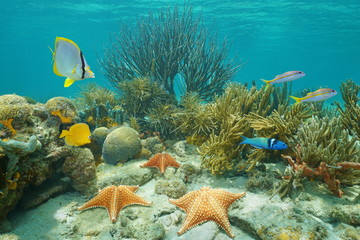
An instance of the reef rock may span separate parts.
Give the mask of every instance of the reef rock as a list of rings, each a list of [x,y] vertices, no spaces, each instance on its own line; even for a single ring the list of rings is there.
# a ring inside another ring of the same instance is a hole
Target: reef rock
[[[15,94],[8,94],[0,96],[0,104],[1,108],[0,115],[0,121],[2,121],[7,120],[11,118],[13,119],[13,124],[16,126],[14,127],[19,126],[23,124],[32,114],[33,110],[33,105],[29,104],[25,98],[17,95]]]
[[[137,132],[137,131],[129,127],[124,126],[114,130],[108,134],[104,142],[102,152],[102,156],[105,161],[110,164],[116,164],[120,162],[126,162],[130,158],[135,156],[141,149],[141,141]]]
[[[65,161],[63,165],[63,170],[66,176],[68,176],[72,181],[72,185],[76,190],[81,192],[85,194],[89,194],[96,191],[96,176],[95,163],[94,158],[91,152],[88,148],[73,148],[73,150],[70,155],[71,156],[66,157]]]

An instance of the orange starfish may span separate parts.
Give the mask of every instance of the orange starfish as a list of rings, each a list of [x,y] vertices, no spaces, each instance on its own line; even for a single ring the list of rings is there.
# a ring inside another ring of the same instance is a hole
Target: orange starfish
[[[151,204],[150,202],[147,202],[142,198],[133,193],[139,188],[136,186],[128,186],[124,185],[116,186],[112,185],[101,190],[98,195],[90,200],[80,207],[79,206],[78,210],[84,210],[90,208],[99,207],[103,207],[107,209],[110,219],[114,223],[117,219],[118,215],[122,208],[128,205],[138,204],[147,206]]]
[[[214,221],[232,238],[236,237],[231,233],[230,224],[228,217],[228,207],[235,201],[243,197],[247,193],[231,193],[223,190],[217,189],[212,189],[208,187],[204,187],[199,190],[196,190],[188,193],[179,199],[170,199],[169,202],[179,207],[185,211],[187,215],[183,225],[177,233],[180,235],[194,227],[204,222],[209,221]]]
[[[171,154],[163,153],[159,153],[155,155],[151,158],[151,159],[140,166],[141,167],[156,167],[162,172],[160,173],[164,173],[167,167],[180,167],[180,165],[174,158],[169,155]]]

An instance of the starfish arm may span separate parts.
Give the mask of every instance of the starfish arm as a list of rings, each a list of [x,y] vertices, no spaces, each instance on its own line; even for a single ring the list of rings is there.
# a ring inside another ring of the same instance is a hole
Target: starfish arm
[[[116,187],[114,186],[110,186],[101,190],[98,194],[98,195],[88,201],[77,209],[80,210],[84,210],[89,208],[100,207],[107,207],[107,204],[110,200],[114,192]]]
[[[232,193],[222,190],[215,190],[213,191],[218,191],[217,198],[217,200],[221,205],[226,207],[226,209],[234,202],[239,199],[245,196],[246,194],[245,192],[241,193]]]
[[[125,186],[119,186],[120,189],[122,187],[121,194],[119,197],[120,203],[120,210],[124,207],[128,205],[138,204],[143,205],[147,205],[145,206],[151,205],[151,203],[146,201],[142,198],[139,196],[138,196],[135,194]]]
[[[187,214],[188,213],[190,208],[192,207],[193,203],[195,200],[200,194],[200,192],[198,191],[193,191],[188,193],[182,197],[178,199],[169,199],[169,202],[184,210]]]

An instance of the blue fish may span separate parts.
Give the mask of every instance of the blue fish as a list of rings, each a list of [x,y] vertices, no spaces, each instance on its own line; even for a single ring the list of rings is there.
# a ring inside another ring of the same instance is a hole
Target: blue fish
[[[272,138],[257,137],[253,138],[249,138],[242,136],[240,136],[244,138],[244,140],[239,144],[249,144],[254,147],[256,148],[274,150],[282,150],[287,148],[289,146],[283,142],[279,140]]]

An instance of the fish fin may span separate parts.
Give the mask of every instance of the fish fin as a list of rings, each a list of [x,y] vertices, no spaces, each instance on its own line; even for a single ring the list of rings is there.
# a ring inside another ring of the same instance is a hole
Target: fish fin
[[[64,83],[64,87],[68,87],[72,85],[72,84],[76,81],[70,78],[66,78],[65,82]]]
[[[243,141],[239,144],[247,144],[247,140],[250,138],[240,135],[243,139]]]
[[[263,148],[250,144],[252,147],[259,149],[263,149]]]
[[[291,98],[295,100],[296,102],[296,104],[301,102],[302,98],[295,97],[293,96],[288,96]]]
[[[76,73],[76,70],[78,66],[77,64],[73,69],[71,73],[73,74]]]
[[[56,42],[57,42],[61,40],[69,43],[73,45],[80,51],[81,51],[77,44],[73,41],[69,39],[62,37],[56,37],[55,43]]]
[[[50,63],[53,63],[55,58],[55,53],[49,45],[48,47],[52,54],[52,62]]]
[[[56,66],[56,63],[54,63],[53,66],[53,70],[56,75],[63,77],[65,75],[62,75],[59,71]]]
[[[265,86],[265,91],[271,86],[273,85],[270,83],[274,81],[272,80],[259,79],[267,84]]]
[[[59,138],[62,138],[69,135],[70,133],[70,131],[66,130],[62,130],[61,134],[60,134]]]

